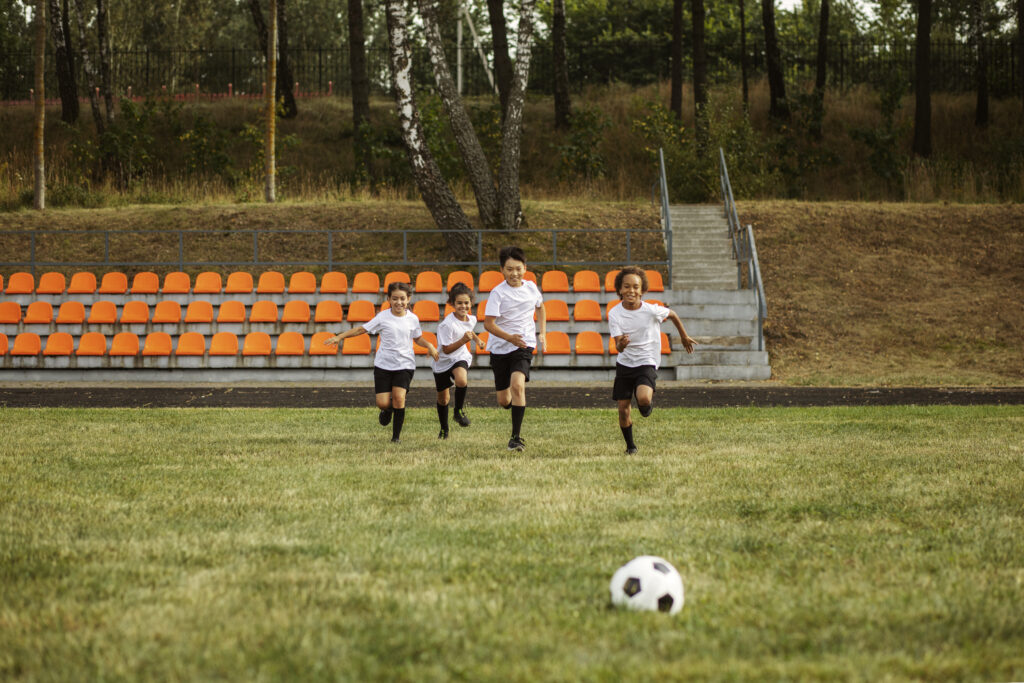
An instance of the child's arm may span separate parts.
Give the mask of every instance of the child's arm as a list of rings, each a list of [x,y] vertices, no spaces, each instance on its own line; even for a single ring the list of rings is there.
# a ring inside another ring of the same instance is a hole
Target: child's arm
[[[437,350],[432,343],[431,343],[421,335],[413,340],[417,345],[427,349],[429,354],[435,361],[438,360],[439,355]]]
[[[328,338],[324,340],[324,345],[334,345],[339,344],[343,340],[350,337],[354,337],[366,333],[366,331],[364,327],[360,325]]]
[[[537,340],[541,353],[546,352],[546,310],[542,304],[540,307],[537,307]]]
[[[629,335],[624,333],[624,334],[612,337],[612,340],[615,345],[617,350],[621,353],[630,343],[630,339]]]
[[[479,339],[472,330],[467,330],[461,338],[449,344],[442,345],[440,351],[446,354],[453,354],[457,349],[475,339],[480,343]]]
[[[527,348],[527,345],[519,334],[509,335],[504,330],[497,326],[495,321],[497,316],[486,315],[484,324],[485,330],[492,335],[505,340],[519,348]]]
[[[676,328],[679,333],[682,343],[687,353],[692,353],[696,341],[688,336],[678,315],[674,311],[670,311],[668,318]]]

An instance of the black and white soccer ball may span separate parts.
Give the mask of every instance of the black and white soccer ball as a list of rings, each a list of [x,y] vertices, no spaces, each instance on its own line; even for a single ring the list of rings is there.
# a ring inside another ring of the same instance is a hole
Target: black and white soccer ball
[[[611,578],[610,589],[612,605],[632,610],[657,611],[675,614],[681,611],[684,603],[684,590],[681,577],[677,570],[663,558],[655,556],[639,556],[618,569]]]

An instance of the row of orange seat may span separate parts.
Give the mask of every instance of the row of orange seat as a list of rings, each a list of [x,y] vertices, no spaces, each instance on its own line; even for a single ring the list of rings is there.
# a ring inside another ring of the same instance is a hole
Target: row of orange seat
[[[314,273],[304,271],[291,274],[286,288],[284,275],[276,270],[260,273],[255,283],[252,274],[245,272],[230,272],[225,283],[220,274],[215,272],[202,272],[197,275],[194,285],[189,274],[182,272],[170,272],[164,277],[162,287],[158,274],[151,272],[140,272],[132,278],[131,287],[126,273],[112,272],[104,274],[97,285],[96,274],[89,272],[74,272],[69,283],[62,272],[47,272],[42,274],[37,285],[33,274],[26,272],[16,272],[9,277],[5,286],[0,275],[0,290],[6,295],[78,295],[107,294],[111,295],[188,294],[314,294],[379,293],[382,289],[382,280],[376,272],[359,272],[354,276],[351,290],[346,273],[332,271],[324,274],[318,284]],[[457,281],[481,292],[488,292],[503,280],[501,273],[495,270],[482,272],[478,284],[470,271],[458,270],[450,273],[445,281],[438,271],[421,271],[414,280],[405,271],[392,271],[383,278],[384,290],[393,281],[409,282],[417,293],[438,293],[449,290]],[[596,271],[582,270],[572,276],[571,290],[569,275],[562,270],[551,270],[542,274],[539,285],[544,292],[602,292],[602,280]],[[647,270],[651,292],[664,291],[663,277],[657,270]],[[606,273],[603,281],[604,291],[614,291],[614,279],[618,269]],[[526,278],[537,282],[536,274],[529,272]]]
[[[246,334],[240,346],[238,335],[228,332],[217,332],[212,337],[208,348],[204,334],[196,332],[187,332],[179,336],[175,347],[172,336],[164,332],[154,332],[145,336],[143,343],[135,333],[123,332],[114,335],[108,348],[106,336],[97,332],[87,332],[80,337],[77,348],[71,335],[63,331],[48,335],[44,346],[39,335],[32,333],[18,333],[10,350],[12,356],[139,356],[202,356],[208,352],[210,356],[237,356],[240,350],[243,356],[270,356],[334,355],[339,352],[345,355],[370,355],[372,345],[370,336],[364,335],[344,340],[342,349],[323,343],[333,333],[319,332],[312,335],[307,348],[305,335],[297,332],[285,332],[277,336],[275,344],[269,334],[260,332]],[[595,331],[579,332],[571,345],[568,333],[548,332],[546,355],[603,355],[606,351],[613,356],[617,351],[609,338]],[[0,356],[8,354],[9,340],[5,334],[0,333]],[[671,353],[669,337],[662,331],[662,354]],[[425,331],[423,336],[436,345],[436,336]],[[414,344],[416,355],[426,355],[426,350]],[[487,349],[474,346],[477,354],[487,354]],[[486,332],[479,335],[486,342],[488,336]]]
[[[0,301],[0,324],[116,324],[165,324],[242,323],[247,321],[251,323],[336,323],[346,320],[352,324],[371,320],[378,310],[372,301],[360,300],[349,303],[346,317],[342,305],[335,300],[321,301],[313,310],[307,302],[300,300],[285,302],[282,312],[274,301],[256,301],[249,309],[240,301],[221,302],[215,317],[213,304],[204,300],[188,303],[183,316],[181,304],[175,301],[161,301],[156,303],[151,316],[150,307],[145,301],[129,301],[122,306],[119,314],[117,305],[110,301],[102,300],[92,304],[87,315],[84,303],[73,301],[61,303],[55,316],[50,302],[38,301],[28,304],[23,317],[20,303]],[[567,303],[560,299],[549,299],[544,302],[546,317],[550,322],[599,322],[608,318],[598,301],[586,299],[575,302],[571,317]],[[414,303],[413,312],[422,322],[437,322],[443,317],[439,305],[434,301],[422,300]],[[486,299],[478,304],[477,317],[483,320],[486,303]],[[620,301],[615,299],[605,306],[609,313]],[[447,316],[454,309],[446,303],[443,316]],[[379,310],[383,310],[390,305],[386,301]]]

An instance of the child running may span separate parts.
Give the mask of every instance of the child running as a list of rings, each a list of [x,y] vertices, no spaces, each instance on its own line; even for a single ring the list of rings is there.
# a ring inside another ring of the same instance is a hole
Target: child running
[[[626,266],[616,275],[614,284],[622,303],[612,308],[608,315],[609,331],[618,352],[612,398],[617,401],[619,425],[626,443],[626,454],[635,454],[638,450],[632,435],[631,402],[635,395],[638,410],[643,417],[649,416],[653,409],[653,397],[661,354],[660,324],[667,319],[674,323],[686,352],[692,353],[695,341],[688,336],[678,315],[667,307],[645,302],[642,298],[649,286],[646,272],[637,266]]]
[[[449,435],[448,408],[450,397],[450,389],[454,384],[454,420],[462,427],[468,427],[471,423],[463,410],[468,386],[468,370],[472,362],[472,355],[466,345],[474,340],[479,348],[484,348],[484,342],[474,331],[478,319],[471,314],[473,299],[472,290],[462,282],[453,285],[449,291],[448,302],[454,309],[437,327],[437,335],[439,356],[432,364],[437,396],[437,411],[441,429],[438,438],[447,439]]]
[[[508,450],[523,451],[526,445],[520,435],[526,406],[525,384],[528,383],[533,351],[539,342],[541,352],[546,351],[546,317],[541,294],[535,283],[524,279],[526,272],[526,262],[524,252],[517,245],[501,248],[498,260],[505,280],[491,291],[485,307],[485,328],[490,335],[490,361],[494,378],[497,401],[502,408],[511,409],[512,433],[508,445]],[[536,312],[536,325],[533,319]]]
[[[406,395],[415,371],[415,359],[412,342],[425,348],[434,360],[438,359],[437,349],[423,337],[419,318],[408,309],[412,288],[408,283],[392,282],[388,287],[388,298],[390,308],[380,312],[370,321],[324,340],[324,345],[335,345],[347,338],[365,334],[380,334],[380,341],[374,360],[374,379],[376,404],[380,411],[378,420],[382,426],[392,423],[392,443],[400,443],[400,435],[404,423]]]

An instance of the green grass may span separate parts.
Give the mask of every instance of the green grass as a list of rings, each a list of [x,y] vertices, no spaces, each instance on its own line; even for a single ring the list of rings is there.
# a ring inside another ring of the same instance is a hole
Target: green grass
[[[524,454],[507,453],[508,414],[493,408],[473,410],[474,425],[439,445],[433,409],[410,410],[401,446],[390,445],[372,410],[0,410],[0,678],[7,680],[282,680],[309,679],[373,680],[868,679],[1021,680],[1024,675],[1024,407],[657,410],[635,427],[641,454],[626,459],[613,411],[527,409]],[[680,568],[686,588],[686,606],[678,617],[609,610],[607,582],[618,565],[644,552],[663,555]]]

